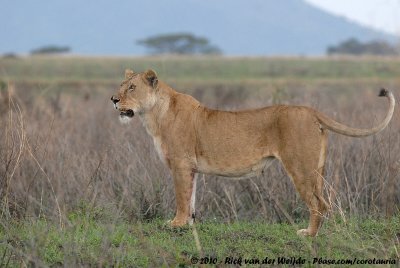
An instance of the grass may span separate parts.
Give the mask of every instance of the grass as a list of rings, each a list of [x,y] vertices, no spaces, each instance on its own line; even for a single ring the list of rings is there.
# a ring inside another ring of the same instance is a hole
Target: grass
[[[399,258],[400,150],[400,112],[396,110],[389,127],[375,136],[363,139],[353,139],[331,134],[325,177],[325,193],[333,207],[332,216],[324,224],[318,238],[298,238],[296,229],[307,227],[308,212],[282,167],[277,163],[266,169],[263,176],[241,181],[230,181],[211,175],[199,180],[196,205],[200,221],[196,226],[201,246],[199,250],[192,228],[170,229],[164,223],[175,211],[175,197],[170,175],[155,153],[152,142],[137,119],[128,126],[121,126],[109,99],[121,81],[126,67],[139,71],[153,67],[159,74],[160,78],[181,91],[191,94],[208,106],[229,109],[251,108],[280,103],[311,106],[342,122],[355,127],[369,127],[380,121],[387,106],[386,101],[376,97],[379,87],[387,87],[393,91],[397,99],[400,86],[400,59],[376,58],[190,58],[180,57],[126,58],[27,57],[16,59],[0,59],[0,266],[117,266],[188,266],[193,257],[224,262],[228,256],[237,261],[241,258],[273,259],[293,256],[312,261],[314,257],[329,259],[377,258],[382,259]],[[9,102],[7,88],[14,92]],[[293,218],[298,226],[289,225]]]
[[[47,57],[30,57],[14,59],[0,59],[0,76],[7,77],[12,80],[18,80],[28,82],[36,81],[59,82],[119,82],[125,68],[132,68],[138,72],[150,68],[154,69],[169,82],[179,81],[184,82],[211,82],[232,81],[239,82],[257,80],[291,79],[295,78],[305,80],[369,78],[384,79],[400,76],[400,59],[396,58],[328,58],[324,57],[311,59],[297,57],[289,58],[237,58],[215,57],[141,57],[123,58]]]
[[[121,267],[132,266],[136,267],[190,265],[193,258],[206,262],[211,260],[223,265],[228,258],[237,259],[254,259],[263,260],[267,257],[271,260],[283,257],[289,258],[294,257],[306,260],[306,265],[311,264],[315,258],[340,260],[341,259],[382,259],[399,260],[400,218],[396,217],[385,220],[352,218],[345,222],[338,218],[329,218],[317,238],[301,238],[296,235],[296,226],[285,224],[269,224],[260,221],[224,223],[211,221],[196,224],[195,228],[198,232],[202,249],[201,254],[196,247],[191,227],[176,229],[169,228],[162,219],[148,222],[131,223],[121,220],[109,221],[81,214],[77,216],[72,213],[66,226],[61,229],[51,221],[44,219],[37,219],[10,223],[0,231],[0,253],[2,265],[7,264],[11,267],[18,266],[22,263],[50,266],[110,266]],[[305,226],[302,221],[299,226]]]
[[[188,93],[214,107],[225,101],[223,95],[228,95],[237,102],[244,99],[254,98],[273,95],[277,92],[322,92],[348,94],[357,90],[370,90],[382,87],[391,88],[400,83],[400,58],[374,57],[345,57],[341,58],[331,57],[310,58],[294,57],[186,57],[169,56],[149,57],[88,57],[70,56],[65,57],[37,56],[12,59],[8,58],[0,58],[0,81],[15,83],[17,88],[27,89],[39,96],[53,96],[61,93],[76,96],[111,93],[117,88],[127,67],[139,72],[151,68],[157,71],[160,79],[168,83],[180,91]]]

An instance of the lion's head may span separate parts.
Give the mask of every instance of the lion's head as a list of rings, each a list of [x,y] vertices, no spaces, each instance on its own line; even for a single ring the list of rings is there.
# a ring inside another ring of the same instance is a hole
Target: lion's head
[[[128,69],[125,72],[125,80],[121,84],[117,94],[112,96],[111,99],[114,105],[114,107],[120,111],[120,119],[124,122],[129,121],[136,113],[140,114],[145,112],[153,107],[156,101],[156,90],[158,83],[157,74],[152,70],[148,70],[143,73],[134,73],[132,70]]]

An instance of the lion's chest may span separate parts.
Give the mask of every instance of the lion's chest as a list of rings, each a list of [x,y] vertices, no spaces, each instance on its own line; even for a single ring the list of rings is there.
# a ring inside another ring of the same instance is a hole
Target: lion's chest
[[[167,154],[165,146],[164,146],[159,132],[156,124],[155,121],[150,118],[148,118],[140,117],[143,125],[145,128],[148,134],[152,137],[155,149],[160,159],[163,163],[166,163],[166,154]]]
[[[160,137],[153,137],[153,141],[155,149],[160,159],[163,163],[166,163],[166,148],[163,148],[162,143],[162,141]]]

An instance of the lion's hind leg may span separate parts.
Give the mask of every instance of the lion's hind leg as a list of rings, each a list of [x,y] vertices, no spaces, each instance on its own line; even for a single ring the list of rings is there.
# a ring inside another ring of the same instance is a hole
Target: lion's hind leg
[[[316,236],[323,219],[324,214],[328,211],[329,207],[323,196],[323,188],[324,180],[323,176],[326,154],[326,134],[322,132],[318,138],[320,139],[320,144],[318,141],[310,139],[309,141],[303,142],[303,147],[296,146],[294,152],[292,147],[290,151],[282,151],[280,158],[287,172],[292,179],[297,190],[309,209],[310,217],[309,225],[307,229],[302,229],[297,232],[299,235],[310,236]]]

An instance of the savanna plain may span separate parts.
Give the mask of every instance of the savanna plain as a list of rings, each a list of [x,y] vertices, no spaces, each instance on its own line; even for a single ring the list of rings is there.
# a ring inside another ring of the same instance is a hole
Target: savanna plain
[[[352,138],[330,133],[324,193],[332,208],[316,239],[296,236],[296,230],[307,227],[308,211],[280,163],[276,161],[266,168],[261,176],[243,180],[232,180],[215,176],[200,176],[197,188],[197,220],[194,227],[172,229],[165,222],[174,217],[175,203],[172,178],[157,156],[150,138],[136,116],[128,125],[121,125],[109,97],[117,91],[127,67],[139,72],[151,68],[157,71],[159,78],[181,92],[190,94],[209,107],[228,110],[237,110],[280,104],[308,105],[347,125],[368,129],[383,119],[388,104],[385,98],[377,98],[380,87],[388,88],[400,100],[400,59],[369,57],[273,58],[171,57],[116,58],[110,57],[36,56],[38,57],[0,58],[0,267],[32,267],[61,266],[72,267],[103,266],[126,267],[193,266],[203,264],[218,266],[245,264],[244,260],[261,260],[284,258],[289,260],[281,266],[291,266],[290,260],[306,260],[294,265],[306,267],[324,266],[324,260],[397,260],[385,266],[398,267],[400,254],[400,111],[396,108],[392,121],[385,130],[372,137]]]

